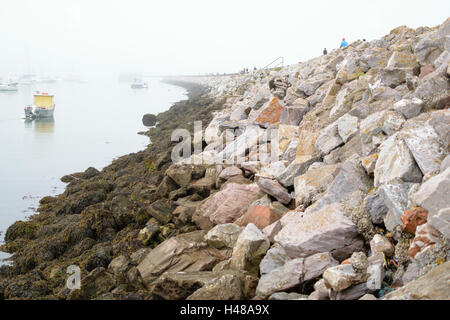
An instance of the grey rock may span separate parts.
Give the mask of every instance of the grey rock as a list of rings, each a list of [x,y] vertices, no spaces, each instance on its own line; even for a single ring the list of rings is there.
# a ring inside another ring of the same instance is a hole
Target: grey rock
[[[386,111],[384,115],[382,127],[381,128],[384,133],[389,136],[393,134],[401,129],[405,121],[405,119],[403,115],[399,112],[395,111]]]
[[[237,108],[236,107],[232,113],[231,112],[230,119],[232,121],[238,121],[247,119],[250,112],[252,110],[251,107],[243,105],[239,105]]]
[[[331,295],[334,299],[331,300],[356,300],[369,293],[370,292],[374,292],[367,288],[366,283],[362,283],[357,285],[352,286],[349,288],[339,292],[335,293],[334,298],[332,293]]]
[[[307,257],[316,253],[329,252],[346,247],[358,240],[358,234],[355,226],[352,221],[343,214],[339,205],[338,203],[326,206],[320,210],[301,215],[302,214],[295,215],[291,221],[285,225],[281,231],[275,237],[275,241],[281,245],[289,256],[293,258],[300,257]]]
[[[230,265],[233,270],[245,270],[254,275],[258,275],[259,265],[262,259],[270,247],[270,242],[266,235],[252,223],[249,223],[240,234],[233,249]]]
[[[252,207],[257,206],[269,206],[273,203],[272,202],[270,198],[267,194],[262,197],[256,200],[249,206],[249,211]]]
[[[339,292],[344,290],[355,284],[363,283],[365,287],[365,275],[355,271],[351,264],[345,264],[343,265],[339,265],[329,268],[324,272],[323,277],[325,281],[334,291]]]
[[[251,147],[255,146],[265,135],[265,130],[257,126],[247,126],[242,134],[226,146],[222,151],[218,153],[216,157],[218,161],[230,162],[235,163],[235,158],[244,159],[245,155]]]
[[[373,254],[381,253],[388,257],[392,257],[394,254],[394,245],[385,237],[379,234],[375,234],[375,235],[370,242],[370,247],[372,255]]]
[[[319,210],[324,206],[334,203],[339,203],[346,202],[352,205],[356,205],[363,200],[365,196],[372,187],[372,183],[361,164],[358,156],[354,155],[345,161],[341,167],[338,174],[331,184],[323,197],[306,210],[309,212]]]
[[[388,294],[383,298],[386,300],[419,300],[423,299],[432,300],[450,300],[450,261],[448,261],[434,268],[425,275]]]
[[[273,243],[275,237],[282,228],[282,225],[280,220],[277,221],[268,226],[263,229],[264,234],[266,235],[271,243]]]
[[[440,36],[438,31],[436,30],[432,32],[429,32],[422,37],[414,46],[414,51],[417,55],[419,61],[421,65],[429,64],[434,62],[434,61],[440,54],[443,50],[444,44],[444,38]]]
[[[350,90],[347,88],[343,88],[345,89],[340,90],[336,96],[335,100],[336,100],[334,105],[330,112],[330,117],[333,117],[334,115],[343,113],[348,107],[346,103],[346,98],[349,93]]]
[[[319,253],[305,258],[304,265],[304,272],[303,281],[308,281],[320,277],[326,269],[335,266],[339,264],[339,262],[333,258],[333,256],[328,252],[323,253]]]
[[[440,110],[431,113],[431,120],[430,122],[446,148],[450,148],[450,110]]]
[[[290,163],[294,161],[296,154],[297,149],[298,147],[299,141],[297,138],[293,138],[289,144],[285,152],[283,153],[282,160],[287,161]]]
[[[303,97],[308,97],[313,95],[320,86],[321,86],[328,81],[332,80],[334,77],[334,75],[329,73],[325,73],[327,74],[321,74],[311,77],[306,80],[299,81],[297,86],[296,87],[296,93],[305,96]]]
[[[402,225],[401,216],[407,208],[408,200],[408,193],[412,185],[413,184],[407,183],[401,184],[390,184],[382,185],[379,189],[380,195],[384,198],[384,203],[389,210],[388,214],[385,217],[384,222],[387,229],[392,232],[397,225]]]
[[[338,127],[337,123],[333,123],[321,131],[319,136],[315,144],[316,148],[320,153],[322,155],[327,155],[333,150],[345,143],[344,142],[338,132]]]
[[[413,75],[412,68],[385,68],[378,71],[376,78],[375,82],[376,81],[380,81],[382,85],[387,86],[385,87],[395,88],[399,86],[405,82],[408,75]]]
[[[374,176],[374,185],[377,187],[383,184],[389,183],[412,182],[422,182],[422,174],[406,144],[398,133],[388,138],[380,147],[381,149],[378,160],[375,167]]]
[[[376,162],[378,159],[378,154],[371,154],[361,159],[361,164],[369,175],[373,176],[375,168]]]
[[[448,51],[443,51],[440,56],[435,60],[433,66],[434,64],[435,69],[437,69],[443,65],[447,66],[450,60],[450,52]]]
[[[298,99],[293,102],[293,105],[289,105],[284,107],[281,112],[280,117],[280,123],[282,124],[293,125],[298,125],[302,120],[304,115],[308,112],[309,108],[309,104],[308,101],[301,98]]]
[[[400,134],[409,149],[417,164],[424,176],[434,173],[439,172],[440,168],[440,164],[445,156],[445,153],[441,144],[440,139],[433,127],[429,125],[418,125],[417,126],[403,130]]]
[[[442,162],[440,167],[440,171],[441,173],[446,170],[446,169],[450,167],[450,155],[447,155]]]
[[[415,117],[419,115],[422,111],[423,106],[423,102],[421,99],[415,98],[411,98],[413,99],[403,99],[399,101],[394,104],[394,110],[401,112],[406,119],[414,118]]]
[[[403,274],[401,280],[402,278],[403,285],[405,285],[410,282],[419,278],[420,267],[418,263],[415,261],[411,261],[406,270]]]
[[[404,50],[402,51],[394,51],[391,56],[387,64],[387,68],[389,69],[400,68],[413,68],[418,65],[415,55],[414,56],[410,50]]]
[[[269,249],[264,257],[261,261],[260,266],[260,271],[261,275],[267,274],[278,268],[283,266],[289,259],[286,253],[282,247],[277,244],[276,244],[270,249]]]
[[[331,289],[328,289],[325,284],[325,280],[321,279],[315,283],[314,286],[314,290],[310,295],[308,299],[311,300],[328,300],[330,299],[330,295]]]
[[[289,293],[283,292],[278,292],[271,295],[268,300],[306,300],[308,296],[293,292]]]
[[[169,239],[163,242],[147,254],[143,261],[137,267],[145,283],[151,282],[155,277],[159,276],[165,272],[192,271],[203,271],[210,270],[220,261],[225,259],[216,248],[210,248],[204,240],[206,232],[202,231],[196,231],[189,233],[183,234]]]
[[[447,71],[447,66],[443,65],[437,69],[423,78],[420,82],[418,86],[415,91],[416,96],[421,99],[428,99],[435,96],[439,93],[444,92],[448,92],[450,89],[450,84],[447,78],[446,69]]]
[[[289,187],[294,185],[294,178],[297,176],[304,174],[311,164],[319,160],[321,158],[318,156],[314,156],[304,161],[292,161],[288,166],[277,178],[277,179],[280,183],[281,184],[286,187]]]
[[[430,225],[439,231],[446,239],[450,239],[450,208],[444,208],[440,210],[439,210],[437,214],[432,216],[429,221]]]
[[[367,288],[374,291],[377,290],[381,289],[384,277],[385,276],[384,267],[383,263],[377,263],[379,264],[374,264],[370,265],[367,269],[367,272],[369,276],[367,281],[366,284]]]
[[[231,166],[224,169],[220,172],[219,177],[220,178],[224,180],[227,180],[235,176],[242,175],[242,170],[234,166]]]
[[[216,185],[216,181],[217,180],[212,177],[203,177],[190,185],[187,190],[190,194],[196,193],[202,196],[203,197],[208,197],[213,189],[214,189]]]
[[[235,224],[231,223],[221,224],[216,226],[210,230],[208,232],[205,237],[205,240],[209,245],[219,249],[224,248],[233,248],[239,236],[243,229],[239,226]]]
[[[278,268],[267,274],[262,275],[258,283],[256,290],[256,295],[261,298],[266,298],[274,293],[278,292],[282,292],[296,287],[301,283],[304,270],[303,266],[304,262],[304,259],[300,258],[298,259],[294,259],[286,262],[282,267]]]
[[[304,204],[306,206],[310,204],[315,196],[320,193],[326,191],[329,185],[333,182],[338,166],[336,165],[329,165],[323,166],[323,165],[317,168],[310,167],[306,173],[294,179],[295,201],[297,206]]]
[[[389,209],[388,209],[384,203],[384,199],[380,194],[380,193],[375,194],[377,195],[370,195],[365,198],[365,208],[369,213],[371,217],[372,223],[377,224],[382,224],[386,215],[387,214]]]
[[[382,141],[374,141],[375,138],[382,134],[382,126],[383,126],[385,111],[376,112],[371,114],[361,121],[360,126],[360,135],[362,146],[363,154],[366,155],[370,154],[375,151],[378,146]]]
[[[270,195],[274,197],[279,201],[284,204],[289,204],[292,200],[287,190],[277,182],[277,181],[264,178],[260,178],[257,182],[257,183],[261,190]]]
[[[450,184],[450,168],[447,168],[445,171],[431,178],[421,185],[420,190],[413,195],[413,201],[420,206],[428,210],[428,219],[432,219],[432,217],[436,216],[441,209],[450,207],[450,197],[448,196],[448,192]]]
[[[357,117],[352,116],[348,114],[345,114],[345,115],[341,117],[337,120],[338,132],[344,143],[347,143],[358,131],[358,123],[359,121]]]

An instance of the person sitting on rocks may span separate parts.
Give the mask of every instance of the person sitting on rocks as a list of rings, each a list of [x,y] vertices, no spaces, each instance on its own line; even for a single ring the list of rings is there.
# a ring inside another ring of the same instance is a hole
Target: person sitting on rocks
[[[327,55],[327,50],[328,49],[324,48],[323,53],[323,55]]]
[[[341,43],[340,48],[343,48],[348,46],[348,43],[347,43],[345,38],[343,38]]]

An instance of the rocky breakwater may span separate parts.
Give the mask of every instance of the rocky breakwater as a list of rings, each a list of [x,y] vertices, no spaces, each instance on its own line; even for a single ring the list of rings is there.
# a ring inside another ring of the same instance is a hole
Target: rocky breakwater
[[[359,41],[309,61],[274,70],[262,70],[243,75],[183,79],[208,85],[208,94],[178,105],[158,117],[158,125],[149,131],[153,144],[144,152],[123,157],[101,172],[88,171],[73,175],[65,193],[59,197],[41,199],[40,214],[25,222],[18,222],[9,228],[3,249],[14,254],[14,264],[1,270],[0,293],[5,298],[114,299],[290,299],[303,300],[400,299],[450,299],[449,271],[450,205],[448,194],[450,187],[449,148],[450,138],[450,19],[438,27],[411,29],[405,26],[394,29],[383,38],[369,42]],[[203,120],[204,135],[196,135],[189,145],[200,145],[200,151],[173,164],[170,154],[176,143],[170,143],[166,133],[180,127],[192,130],[193,121]],[[82,269],[81,289],[68,290],[64,285],[66,267],[75,264]]]

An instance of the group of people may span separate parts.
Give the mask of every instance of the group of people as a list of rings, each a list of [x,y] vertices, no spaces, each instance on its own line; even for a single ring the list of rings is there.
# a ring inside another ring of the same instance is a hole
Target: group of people
[[[348,46],[348,43],[347,43],[345,38],[342,38],[342,42],[341,43],[340,48],[344,48]],[[326,48],[324,48],[323,53],[324,55],[328,55],[326,54],[328,53]],[[363,41],[366,41],[366,39],[363,39]]]
[[[240,71],[240,74],[245,74],[249,73],[249,69],[248,68],[244,68],[244,69]],[[254,66],[253,71],[255,71],[258,69],[255,67]]]

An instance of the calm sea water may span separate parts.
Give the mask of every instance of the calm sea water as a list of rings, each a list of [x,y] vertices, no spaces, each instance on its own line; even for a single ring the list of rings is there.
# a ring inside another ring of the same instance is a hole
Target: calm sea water
[[[105,80],[90,80],[86,83],[60,82],[52,84],[38,84],[31,86],[20,86],[17,93],[0,92],[0,225],[0,242],[8,226],[17,220],[23,219],[32,214],[37,207],[39,199],[47,195],[55,195],[63,192],[65,185],[58,179],[67,174],[84,170],[90,166],[100,169],[111,163],[113,159],[125,154],[144,149],[149,142],[149,138],[136,134],[146,129],[142,123],[142,116],[146,113],[158,113],[166,110],[175,102],[186,98],[186,91],[182,88],[162,83],[157,79],[148,79],[149,89],[132,90],[129,83],[121,83],[115,79]],[[37,90],[54,94],[56,107],[53,121],[35,121],[29,122],[24,119],[23,107],[32,102],[32,95]],[[0,260],[8,255],[0,252]]]

